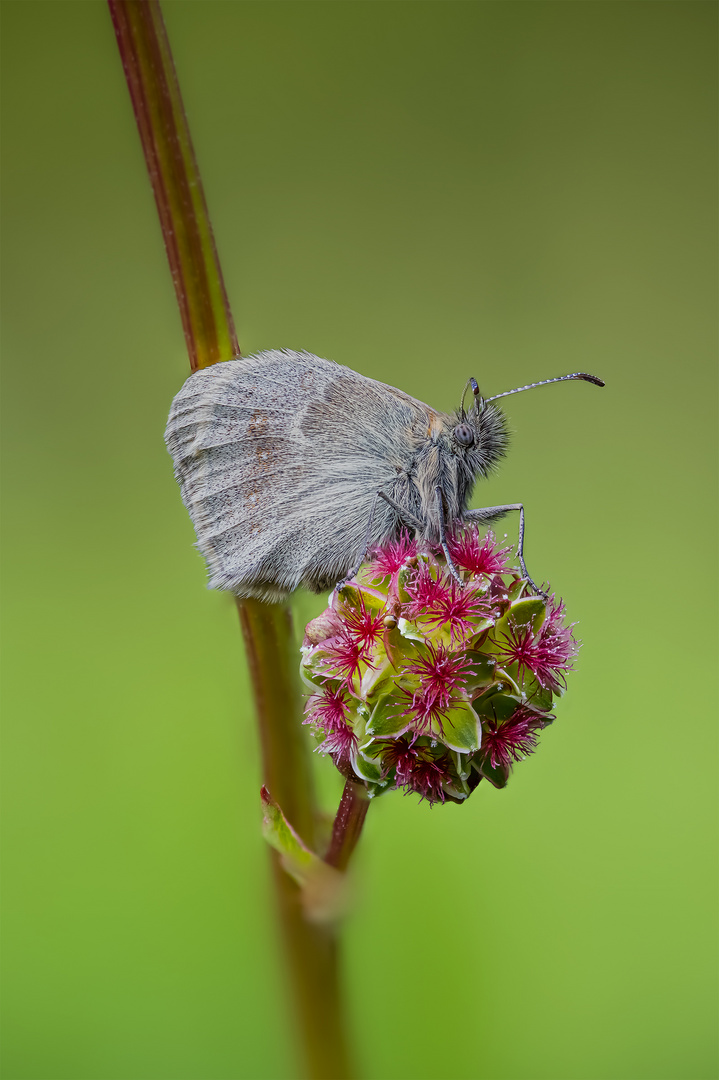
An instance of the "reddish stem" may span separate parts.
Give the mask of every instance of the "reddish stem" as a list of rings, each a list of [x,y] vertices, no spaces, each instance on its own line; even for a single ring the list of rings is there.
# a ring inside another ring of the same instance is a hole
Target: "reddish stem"
[[[238,357],[240,352],[218,258],[200,176],[191,140],[170,48],[158,0],[108,0],[111,15],[158,211],[183,325],[192,370]]]
[[[369,805],[369,801],[365,787],[347,779],[334,823],[332,837],[325,861],[340,870],[345,870],[359,840]]]
[[[297,672],[297,655],[290,612],[285,606],[263,603],[254,599],[244,599],[237,602],[258,715],[264,782],[288,820],[309,847],[314,848],[315,809],[310,757],[302,724]]]

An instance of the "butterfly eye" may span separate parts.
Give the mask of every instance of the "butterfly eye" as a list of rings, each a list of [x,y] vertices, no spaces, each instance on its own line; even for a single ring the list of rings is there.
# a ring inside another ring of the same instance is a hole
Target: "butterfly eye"
[[[459,424],[454,430],[454,438],[460,445],[468,447],[474,444],[474,433],[471,427],[467,424]]]

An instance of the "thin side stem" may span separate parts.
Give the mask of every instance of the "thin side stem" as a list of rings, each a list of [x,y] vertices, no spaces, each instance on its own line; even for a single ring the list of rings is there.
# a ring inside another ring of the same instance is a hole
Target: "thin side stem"
[[[369,801],[366,790],[363,786],[346,779],[346,781],[339,807],[334,822],[332,837],[325,861],[340,870],[344,871],[359,840],[369,805]]]

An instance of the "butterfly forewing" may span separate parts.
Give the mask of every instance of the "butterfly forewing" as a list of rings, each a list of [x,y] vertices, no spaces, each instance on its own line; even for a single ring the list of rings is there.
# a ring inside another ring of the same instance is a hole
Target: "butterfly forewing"
[[[191,375],[173,403],[165,436],[185,504],[195,525],[199,549],[208,563],[211,587],[272,600],[302,584],[315,589],[330,587],[347,573],[361,552],[376,492],[393,488],[425,434],[432,410],[405,394],[315,355],[276,350],[214,366]],[[396,531],[399,523],[393,510],[380,499],[372,517],[371,542],[378,543]]]

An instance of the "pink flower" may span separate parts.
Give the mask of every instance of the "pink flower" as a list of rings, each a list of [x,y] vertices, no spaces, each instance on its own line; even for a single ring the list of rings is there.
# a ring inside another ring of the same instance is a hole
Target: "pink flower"
[[[360,662],[364,659],[362,646],[350,633],[344,625],[339,634],[324,648],[321,663],[322,673],[331,678],[338,678],[349,688],[360,669]]]
[[[394,768],[396,776],[396,786],[403,787],[409,783],[413,767],[417,759],[417,752],[413,746],[413,741],[407,737],[400,737],[383,743],[382,760],[385,769],[388,773]]]
[[[429,748],[418,745],[404,736],[386,742],[382,754],[382,761],[388,772],[395,769],[395,787],[405,790],[406,795],[412,791],[420,794],[420,801],[425,798],[431,803],[446,800],[442,784],[450,782],[451,778],[446,762],[441,758],[434,758]]]
[[[397,539],[389,541],[379,547],[373,549],[370,555],[372,568],[377,570],[384,575],[393,575],[403,566],[407,559],[417,556],[417,544],[406,531],[402,531]]]
[[[342,724],[337,729],[328,733],[325,739],[318,749],[325,753],[336,755],[342,759],[348,759],[352,753],[356,750],[357,743],[357,739],[353,731],[347,724]]]
[[[321,693],[313,694],[308,700],[305,707],[306,718],[304,723],[310,723],[326,732],[334,730],[339,724],[344,724],[349,710],[349,704],[344,689],[340,687],[334,688],[329,685],[324,687]]]
[[[492,603],[468,582],[462,589],[452,579],[441,592],[437,591],[434,601],[427,607],[413,601],[408,610],[409,618],[416,619],[421,618],[424,624],[435,629],[442,627],[449,627],[451,644],[460,641],[475,631],[477,619],[493,618],[494,610]]]
[[[349,608],[343,615],[346,631],[359,647],[361,656],[364,660],[382,638],[385,631],[383,620],[384,616],[384,611],[374,615],[366,607],[364,598],[360,592],[359,597],[359,608]]]
[[[428,657],[407,666],[406,672],[419,676],[419,686],[411,695],[411,705],[402,715],[411,715],[418,731],[429,729],[432,723],[441,724],[444,713],[450,704],[453,690],[464,689],[466,685],[466,677],[471,667],[471,662],[464,654],[453,654],[440,642],[437,646],[427,644]]]
[[[496,575],[506,573],[508,568],[506,556],[512,549],[511,545],[500,549],[494,536],[490,531],[480,542],[477,526],[463,530],[448,538],[448,544],[453,560],[462,568],[476,574]]]
[[[447,581],[433,575],[431,565],[423,560],[418,563],[416,571],[407,582],[405,588],[410,599],[407,611],[409,617],[414,618],[420,615],[442,603],[447,603],[450,595],[450,588]]]
[[[535,729],[540,723],[536,715],[523,706],[519,706],[509,718],[501,723],[494,719],[483,719],[482,752],[493,768],[510,768],[514,761],[518,761],[536,749],[538,734]]]
[[[356,745],[356,738],[347,721],[349,710],[349,704],[344,688],[326,686],[323,691],[310,697],[305,708],[306,717],[304,723],[310,724],[324,732],[326,736],[320,747],[322,753],[339,753],[345,758]]]
[[[506,561],[510,547],[500,548],[491,533],[481,539],[476,528],[465,528],[451,538],[451,552],[461,570],[462,583],[456,580],[438,547],[412,541],[407,533],[375,550],[355,580],[333,592],[328,610],[308,625],[300,670],[311,694],[305,712],[321,753],[330,755],[341,775],[377,796],[394,788],[414,793],[431,804],[464,801],[484,778],[498,789],[506,784],[515,762],[535,751],[542,728],[552,721],[552,696],[561,689],[578,647],[559,600],[523,596],[527,584]],[[460,759],[456,752],[457,743],[468,748]],[[506,666],[511,673],[512,693],[508,692]],[[520,622],[533,611],[535,623]]]
[[[520,678],[524,679],[528,670],[540,684],[556,693],[564,683],[564,673],[570,669],[578,647],[570,628],[563,625],[564,607],[561,602],[555,603],[552,597],[548,605],[545,622],[536,635],[530,625],[511,626],[498,642],[500,658],[503,664],[517,663]]]
[[[412,790],[420,794],[420,801],[425,799],[432,804],[438,801],[445,802],[445,794],[443,788],[443,782],[448,782],[450,778],[448,771],[441,762],[428,757],[417,761],[412,771],[409,785],[404,789],[408,792]]]
[[[573,659],[577,656],[579,644],[572,634],[572,626],[564,625],[565,611],[564,605],[561,600],[557,602],[553,595],[548,602],[545,621],[539,632],[538,639],[542,647],[548,663],[558,671],[566,671],[571,668]]]

